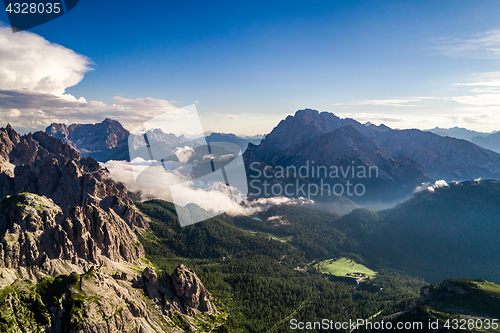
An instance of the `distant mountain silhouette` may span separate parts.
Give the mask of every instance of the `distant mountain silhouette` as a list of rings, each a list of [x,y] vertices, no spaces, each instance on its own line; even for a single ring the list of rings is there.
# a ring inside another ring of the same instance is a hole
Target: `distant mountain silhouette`
[[[482,136],[473,137],[472,142],[480,146],[493,151],[500,153],[500,132],[497,132],[484,137]]]
[[[442,128],[436,127],[426,131],[445,137],[447,136],[459,139],[463,139],[471,142],[474,137],[480,136],[485,137],[492,133],[480,132],[458,127],[448,128]]]
[[[257,145],[260,143],[264,136],[244,137],[236,136],[235,134],[227,133],[218,133],[212,132],[210,135],[205,137],[207,143],[214,142],[229,142],[237,144],[240,148],[242,153],[247,149],[249,143]],[[196,140],[199,141],[201,138]]]
[[[415,129],[408,130],[372,131],[371,133],[380,145],[395,154],[402,154],[409,157],[422,165],[425,169],[427,174],[434,179],[442,179],[448,181],[454,181],[469,180],[478,178],[489,179],[500,179],[500,155],[491,151],[480,147],[468,141],[449,137],[442,137],[433,133],[420,131]]]

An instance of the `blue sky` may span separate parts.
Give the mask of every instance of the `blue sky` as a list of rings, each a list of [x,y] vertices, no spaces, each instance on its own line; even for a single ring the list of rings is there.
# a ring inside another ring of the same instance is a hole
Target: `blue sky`
[[[163,105],[182,107],[196,102],[205,129],[240,134],[267,133],[283,118],[299,109],[310,108],[333,112],[337,115],[399,128],[422,128],[461,126],[483,131],[499,130],[500,90],[500,3],[496,1],[255,1],[242,2],[170,1],[126,2],[82,0],[70,13],[29,31],[34,34],[86,57],[92,70],[80,70],[82,78],[65,85],[64,94],[111,106],[115,104],[125,105],[124,110],[110,109],[110,116],[118,119],[132,127],[134,122],[126,113],[141,107],[148,97]],[[67,117],[54,106],[42,108],[44,118],[26,125],[26,119],[37,116],[36,106],[3,106],[3,113],[24,116],[25,129],[42,129],[50,120],[94,122],[106,115],[106,107],[102,106],[98,111],[88,108],[79,116],[72,114]],[[6,15],[2,10],[0,21],[8,23]],[[150,112],[151,119],[160,112],[156,108]],[[8,90],[9,86],[2,86],[0,75],[0,88]],[[3,121],[13,121],[5,115]]]

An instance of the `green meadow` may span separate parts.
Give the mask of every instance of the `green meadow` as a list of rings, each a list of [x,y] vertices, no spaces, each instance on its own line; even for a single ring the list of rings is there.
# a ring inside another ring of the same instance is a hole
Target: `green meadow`
[[[361,273],[371,278],[376,276],[377,272],[374,271],[361,264],[355,262],[355,261],[345,257],[343,257],[337,260],[331,259],[322,261],[313,266],[324,274],[328,274],[336,276],[344,276],[349,273]]]

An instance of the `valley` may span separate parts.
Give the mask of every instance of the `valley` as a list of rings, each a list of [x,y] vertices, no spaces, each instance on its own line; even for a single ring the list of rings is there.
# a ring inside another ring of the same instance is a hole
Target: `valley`
[[[5,11],[0,10],[0,333],[359,333],[414,332],[445,333],[500,333],[500,20],[499,0],[339,1],[91,1],[69,0],[19,2],[4,0]]]
[[[255,208],[249,213],[223,213],[215,216],[194,203],[182,208],[162,199],[139,200],[140,194],[127,192],[126,185],[113,181],[107,170],[90,157],[83,157],[71,146],[42,132],[21,136],[11,126],[0,131],[3,147],[1,173],[2,254],[0,318],[6,332],[17,332],[19,319],[25,321],[36,331],[80,329],[87,332],[107,326],[110,333],[143,325],[144,330],[236,332],[288,331],[291,319],[305,322],[326,319],[337,322],[360,318],[374,321],[407,322],[436,317],[443,332],[447,322],[469,318],[492,318],[498,314],[473,306],[485,302],[494,305],[500,280],[498,255],[500,182],[496,180],[433,181],[418,163],[377,148],[375,141],[360,141],[356,151],[366,145],[365,154],[377,149],[384,158],[363,166],[380,169],[378,163],[398,163],[399,175],[405,175],[404,167],[418,172],[417,182],[419,189],[394,207],[376,211],[367,210],[345,196],[337,195],[330,201],[323,198],[295,203],[279,203]],[[182,228],[177,214],[180,208],[208,219]],[[280,170],[300,170],[301,164],[283,164],[284,160],[258,172],[275,175]],[[465,283],[464,291],[455,296],[441,293],[452,283]],[[247,163],[257,149],[250,144],[244,155]],[[336,138],[349,134],[361,139],[360,132],[349,128]],[[167,138],[181,145],[173,136],[157,132],[158,141]],[[298,117],[317,117],[316,112],[304,111]],[[372,189],[389,189],[381,183],[372,183]],[[366,155],[357,157],[359,161],[373,160]],[[274,139],[269,134],[264,141]],[[50,240],[57,240],[50,248]]]

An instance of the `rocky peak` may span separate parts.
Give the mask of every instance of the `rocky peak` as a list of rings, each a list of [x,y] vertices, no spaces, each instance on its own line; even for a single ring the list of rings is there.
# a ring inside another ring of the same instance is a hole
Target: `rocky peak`
[[[195,273],[194,270],[187,267],[181,264],[174,271],[171,278],[174,289],[176,294],[179,298],[186,309],[191,312],[196,312],[198,311],[210,313],[216,312],[216,308],[211,301],[212,297]]]
[[[83,156],[88,157],[92,157],[102,162],[105,162],[110,159],[123,160],[128,160],[128,137],[130,133],[117,121],[107,118],[100,123],[92,124],[74,124],[67,126],[64,124],[52,124],[46,128],[46,132],[52,136],[61,139],[67,144],[80,151]]]
[[[101,168],[99,164],[91,158],[82,158],[78,151],[56,138],[42,132],[38,132],[22,136],[13,130],[0,129],[0,182],[0,200],[23,192],[29,192],[45,196],[52,199],[64,212],[74,207],[92,204],[104,210],[112,209],[122,218],[124,218],[131,223],[130,227],[143,227],[147,225],[145,218],[135,210],[133,203],[127,196],[123,185],[116,183],[109,178],[107,170]]]
[[[69,144],[69,133],[68,128],[65,124],[59,123],[54,123],[47,127],[45,132],[56,138],[62,139],[64,142]]]
[[[326,177],[322,179],[311,177],[308,181],[320,183],[324,180],[332,186],[337,182],[345,182],[352,180],[365,186],[366,192],[362,197],[352,196],[348,199],[355,200],[359,203],[384,200],[391,201],[411,194],[415,188],[423,182],[431,181],[420,164],[410,158],[394,153],[380,145],[370,133],[379,130],[383,131],[385,127],[372,125],[368,127],[352,119],[341,119],[331,113],[307,109],[298,111],[293,117],[289,116],[284,120],[263,140],[259,146],[250,145],[243,155],[247,166],[255,162],[259,162],[259,167],[272,166],[288,167],[286,166],[313,168],[312,165],[330,168],[335,167],[345,170],[367,170],[374,166],[378,172],[373,176],[361,177],[350,175],[347,171],[343,177]],[[277,178],[272,181],[283,181]]]
[[[278,151],[286,150],[295,145],[300,144],[305,144],[324,134],[334,132],[336,129],[347,126],[351,126],[362,133],[367,132],[366,126],[352,119],[342,119],[329,112],[320,112],[316,110],[308,109],[296,111],[295,116],[289,116],[284,120],[281,121],[261,143],[258,150],[268,156],[275,154]]]

